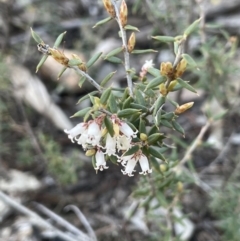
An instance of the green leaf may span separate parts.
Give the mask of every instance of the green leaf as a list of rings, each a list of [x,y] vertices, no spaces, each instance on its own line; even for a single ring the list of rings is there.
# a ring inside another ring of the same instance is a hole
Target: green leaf
[[[182,54],[183,59],[185,59],[188,64],[189,65],[195,68],[197,67],[197,65],[193,58],[187,54]]]
[[[93,96],[99,93],[98,91],[93,91],[91,92],[87,95],[84,96],[78,100],[77,104],[79,104],[83,101],[89,98],[91,97],[89,96]]]
[[[140,30],[136,27],[131,25],[128,25],[124,26],[125,31],[126,30],[130,30],[140,32]]]
[[[146,124],[145,119],[144,121],[141,117],[140,119],[139,126],[139,133],[145,133],[146,135]]]
[[[157,77],[161,76],[160,71],[159,69],[153,68],[149,68],[148,67],[147,72],[156,77]]]
[[[149,136],[153,134],[158,132],[158,128],[154,125],[153,125],[150,130],[149,132]]]
[[[77,112],[72,116],[69,118],[77,117],[81,117],[85,115],[85,114],[93,108],[89,107],[86,107],[88,108],[85,108]]]
[[[154,53],[158,52],[158,51],[151,49],[146,49],[144,50],[134,50],[130,53],[135,54],[140,54],[149,53],[156,52]]]
[[[176,108],[180,105],[178,103],[174,101],[169,98],[166,99]]]
[[[130,95],[123,103],[123,108],[121,109],[124,109],[129,108],[131,103],[133,102],[133,99]]]
[[[162,125],[172,129],[172,126],[171,122],[167,121],[169,120],[161,119],[161,121],[160,121]]]
[[[54,44],[53,48],[58,48],[62,41],[64,36],[67,32],[66,31],[62,33],[57,37],[57,38]]]
[[[160,152],[161,151],[159,147],[153,146],[149,146],[149,152],[151,155],[164,161],[166,161],[164,157]]]
[[[57,78],[59,81],[60,78],[67,68],[68,67],[63,67],[60,73],[58,74]]]
[[[135,90],[136,102],[139,104],[146,106],[146,102],[143,96],[143,94],[140,90],[136,89]]]
[[[156,126],[159,127],[162,117],[161,113],[161,109],[159,109],[154,117],[154,121]]]
[[[165,138],[165,137],[163,133],[155,133],[151,135],[148,137],[148,145],[153,145],[157,143],[159,141],[160,141]]]
[[[100,98],[100,103],[104,105],[106,104],[108,100],[112,90],[111,87],[106,89],[105,89],[102,94]]]
[[[113,19],[111,18],[113,17],[108,17],[106,18],[102,20],[101,20],[95,24],[92,28],[95,28],[108,22]]]
[[[34,32],[32,28],[30,28],[31,32],[31,34],[34,40],[39,44],[40,43],[44,43],[42,39],[40,37],[36,32]]]
[[[88,68],[89,68],[99,59],[102,54],[102,52],[98,53],[97,53],[91,57],[89,61],[88,61],[86,65],[87,67]]]
[[[109,62],[118,64],[122,64],[123,62],[120,58],[113,56],[111,57],[104,59],[108,61],[109,61]]]
[[[100,86],[102,86],[102,87],[106,85],[108,82],[113,76],[117,71],[115,71],[110,73],[101,81]]]
[[[167,43],[172,42],[176,41],[175,40],[175,38],[170,36],[152,36],[153,39],[163,42]]]
[[[184,136],[185,136],[185,134],[184,130],[181,126],[177,121],[172,121],[172,124],[173,128]]]
[[[200,21],[201,21],[201,18],[195,21],[189,26],[187,28],[184,32],[184,35],[188,36],[197,29],[198,26]]]
[[[44,63],[48,57],[48,55],[43,55],[36,68],[36,74],[38,71]]]
[[[109,119],[107,116],[105,116],[104,121],[105,127],[106,125],[107,130],[111,136],[112,138],[114,135],[114,131],[112,121],[110,120]]]
[[[148,110],[149,109],[145,106],[139,104],[133,103],[132,104],[131,102],[130,107],[137,109],[141,110],[139,111],[147,112]]]
[[[180,78],[177,78],[178,83],[184,88],[185,88],[192,92],[197,93],[197,91],[190,85],[185,81]]]
[[[130,116],[136,113],[140,113],[138,114],[142,113],[138,110],[140,109],[136,109],[126,108],[128,109],[124,109],[118,112],[117,114],[119,118],[122,118]]]
[[[109,157],[110,161],[115,164],[118,164],[118,158],[116,156],[112,155],[110,156]]]
[[[104,58],[104,60],[116,55],[123,51],[124,48],[123,47],[119,47],[109,52]]]
[[[179,47],[179,43],[178,42],[174,42],[174,54],[177,55]]]
[[[150,159],[149,157],[151,164],[151,166],[153,166],[157,172],[161,172],[160,171],[159,163],[155,157],[151,156],[150,155]]]
[[[84,76],[82,76],[79,81],[78,84],[80,88],[81,88],[86,79],[86,77]]]
[[[166,101],[166,97],[164,96],[162,96],[160,95],[157,100],[155,104],[154,110],[153,113],[154,117],[156,115],[158,110],[164,105]]]
[[[222,112],[218,114],[213,116],[213,118],[212,116],[213,120],[216,120],[214,121],[221,119],[227,114],[229,110],[226,110],[222,111]]]
[[[137,152],[140,148],[140,146],[138,145],[136,145],[134,146],[123,154],[123,156],[126,156],[131,155]]]
[[[170,113],[163,114],[162,117],[164,119],[168,120],[168,121],[172,120],[175,116],[174,112],[168,112]]]
[[[149,89],[153,89],[155,87],[160,85],[160,84],[165,82],[166,81],[166,77],[164,76],[159,76],[155,78],[150,81],[147,85],[145,89],[145,91]]]
[[[116,98],[113,93],[111,93],[109,99],[108,104],[110,109],[112,113],[117,113],[118,109],[117,102],[116,103]]]

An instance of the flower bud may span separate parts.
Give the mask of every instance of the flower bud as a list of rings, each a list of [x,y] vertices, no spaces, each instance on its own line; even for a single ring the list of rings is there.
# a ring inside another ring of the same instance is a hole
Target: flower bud
[[[159,90],[162,95],[165,96],[168,94],[168,90],[166,88],[165,84],[163,83],[159,85]]]
[[[128,52],[131,53],[134,49],[136,41],[135,34],[134,32],[133,32],[130,37],[128,41],[128,46],[127,44]]]
[[[148,138],[148,136],[144,133],[140,133],[140,138],[142,141],[146,141]]]
[[[105,8],[112,18],[115,18],[116,14],[113,4],[112,5],[111,0],[103,0],[103,3]]]
[[[160,166],[160,171],[163,172],[167,171],[167,166],[164,164],[160,164],[159,168]]]
[[[171,82],[167,89],[168,91],[168,92],[173,90],[173,89],[176,85],[178,83],[177,80],[175,80],[171,81]]]
[[[194,103],[195,102],[189,102],[184,104],[180,106],[178,106],[175,110],[175,114],[181,114],[192,107]]]
[[[128,11],[127,6],[125,0],[122,0],[122,2],[120,8],[120,22],[122,26],[122,27],[126,26],[127,22]]]
[[[177,78],[181,76],[183,76],[181,75],[185,72],[187,65],[187,61],[184,59],[182,59],[178,64],[176,68],[175,74],[175,78]]]
[[[96,151],[95,149],[89,149],[91,150],[87,150],[85,154],[85,155],[89,157],[95,155]]]
[[[181,193],[182,192],[184,187],[183,188],[183,184],[180,180],[177,184],[177,191]]]

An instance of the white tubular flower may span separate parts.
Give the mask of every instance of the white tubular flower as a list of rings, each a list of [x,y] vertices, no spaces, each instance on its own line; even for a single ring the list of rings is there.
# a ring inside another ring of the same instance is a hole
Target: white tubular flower
[[[94,121],[93,122],[89,124],[88,129],[87,135],[88,133],[87,143],[92,145],[93,146],[98,146],[102,135],[101,134],[101,130],[99,125]]]
[[[102,170],[107,169],[110,167],[106,166],[106,162],[104,157],[104,153],[100,150],[98,150],[95,156],[96,160],[96,166],[95,170],[97,170],[104,171]]]
[[[132,156],[134,155],[129,155],[131,156],[126,156],[122,158],[122,165],[126,168],[123,170],[121,170],[124,175],[128,175],[129,177],[131,176],[135,176],[132,173],[136,171],[134,169],[138,160],[137,159]]]
[[[147,157],[143,154],[142,154],[139,159],[140,167],[141,165],[142,172],[139,172],[139,174],[147,175],[145,174],[149,173],[152,173],[152,169],[149,168],[149,163]]]
[[[120,130],[125,136],[129,138],[130,138],[138,136],[136,135],[138,131],[138,130],[135,131],[135,133],[127,123],[121,121],[119,126]]]
[[[117,137],[117,141],[116,145],[117,143],[117,148],[119,151],[122,150],[126,150],[126,151],[130,149],[132,145],[131,144],[131,138],[126,137],[125,135],[122,135]]]
[[[79,145],[83,145],[82,146],[85,150],[87,147],[88,134],[88,130],[86,129],[77,140],[77,138],[75,138]]]
[[[105,148],[106,148],[105,154],[110,155],[108,156],[115,155],[117,154],[115,154],[116,152],[116,144],[117,142],[115,137],[110,137],[112,136],[108,133],[107,135]]]
[[[85,129],[86,131],[86,123],[80,123],[70,130],[69,131],[65,129],[64,131],[67,135],[68,133],[68,138],[71,139],[71,140],[74,144],[74,140],[73,139],[78,136],[82,134],[84,131]]]

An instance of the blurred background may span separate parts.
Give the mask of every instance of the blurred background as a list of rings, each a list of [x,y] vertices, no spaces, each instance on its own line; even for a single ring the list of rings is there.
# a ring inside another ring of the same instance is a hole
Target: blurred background
[[[153,60],[155,68],[159,68],[161,62],[174,61],[173,46],[154,41],[151,36],[161,35],[174,36],[182,34],[185,28],[199,17],[203,17],[199,31],[195,32],[186,42],[185,51],[195,59],[199,67],[186,72],[184,77],[198,90],[198,96],[186,90],[172,93],[171,97],[181,104],[191,101],[195,102],[193,108],[185,113],[178,119],[184,128],[187,137],[166,132],[174,141],[175,149],[165,155],[170,159],[181,160],[189,147],[209,118],[218,114],[220,118],[209,127],[200,144],[194,151],[186,167],[194,176],[203,181],[204,185],[196,184],[196,178],[190,178],[183,175],[184,190],[178,203],[179,220],[172,221],[171,234],[167,236],[163,227],[166,223],[164,212],[150,211],[142,207],[129,219],[127,214],[134,209],[134,204],[145,197],[130,194],[135,190],[142,189],[139,185],[141,177],[137,174],[133,177],[123,176],[119,167],[111,163],[109,169],[96,174],[90,159],[85,156],[80,146],[72,144],[63,130],[71,128],[82,120],[78,118],[69,119],[73,113],[91,104],[87,101],[76,104],[82,96],[95,89],[86,82],[79,88],[79,76],[72,70],[67,70],[58,81],[57,76],[63,67],[49,57],[39,71],[35,73],[37,65],[42,56],[31,36],[30,27],[41,36],[45,43],[52,46],[59,33],[67,31],[63,42],[59,48],[67,57],[77,53],[83,60],[88,61],[93,54],[100,52],[106,53],[122,45],[117,24],[113,21],[93,29],[95,23],[108,16],[101,1],[88,0],[0,0],[0,189],[35,212],[40,213],[34,202],[42,204],[79,228],[85,230],[77,216],[72,212],[62,211],[66,205],[73,204],[79,207],[90,223],[99,240],[140,240],[239,241],[240,229],[240,179],[240,51],[239,47],[240,25],[240,0],[224,0],[126,0],[129,14],[128,23],[137,27],[140,31],[136,36],[136,49],[155,49],[159,52],[131,56],[131,65],[138,73],[146,60]],[[64,240],[54,234],[49,235],[40,228],[32,223],[28,217],[13,209],[0,200],[0,240],[41,240],[45,241]],[[126,87],[123,67],[100,59],[87,73],[99,82],[109,73],[116,70],[113,86]],[[179,231],[176,224],[180,220],[186,222],[184,228]]]

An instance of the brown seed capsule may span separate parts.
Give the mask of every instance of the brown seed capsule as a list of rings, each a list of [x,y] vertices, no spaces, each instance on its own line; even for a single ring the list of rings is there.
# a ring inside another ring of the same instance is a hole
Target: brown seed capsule
[[[160,68],[160,72],[162,76],[166,76],[170,77],[172,75],[173,69],[172,63],[168,62],[165,63],[164,61],[162,64],[161,62]]]
[[[183,76],[181,75],[185,72],[187,65],[187,61],[184,59],[183,58],[177,66],[176,69],[174,76],[176,78],[181,77],[179,76]]]
[[[180,114],[191,108],[193,106],[194,102],[189,102],[184,104],[180,106],[178,106],[175,110],[175,114]]]
[[[133,32],[130,37],[128,41],[128,46],[127,44],[128,52],[131,53],[134,49],[136,41],[135,34],[134,32]]]
[[[112,18],[115,18],[116,14],[113,4],[112,5],[111,0],[103,0],[103,3],[105,8]]]
[[[120,8],[120,22],[122,26],[122,27],[126,26],[127,22],[128,11],[127,6],[125,0],[122,0],[122,2]]]
[[[59,63],[65,66],[68,66],[69,59],[64,55],[64,53],[58,50],[53,48],[49,48],[49,52],[52,57]]]

